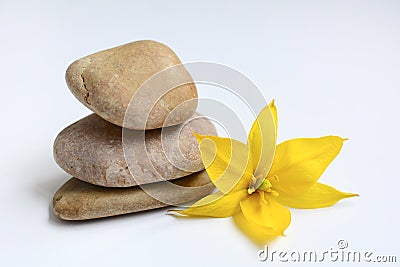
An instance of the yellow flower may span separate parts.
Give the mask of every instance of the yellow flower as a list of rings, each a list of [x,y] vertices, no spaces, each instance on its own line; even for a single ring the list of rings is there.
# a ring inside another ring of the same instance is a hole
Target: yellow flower
[[[330,186],[316,182],[341,149],[345,139],[335,136],[327,136],[319,138],[301,138],[289,140],[276,146],[277,124],[277,110],[273,101],[262,110],[253,124],[249,134],[247,144],[233,139],[195,134],[198,141],[203,162],[210,178],[215,185],[218,191],[203,198],[185,210],[171,210],[177,213],[188,216],[216,217],[220,218],[233,216],[235,223],[256,242],[264,242],[270,239],[283,234],[285,229],[289,226],[291,219],[290,211],[285,206],[304,209],[320,208],[330,206],[344,198],[357,196],[357,194],[341,192]]]

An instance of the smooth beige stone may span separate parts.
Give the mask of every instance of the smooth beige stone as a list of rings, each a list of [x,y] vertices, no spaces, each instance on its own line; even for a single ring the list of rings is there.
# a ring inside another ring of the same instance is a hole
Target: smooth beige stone
[[[155,93],[155,85],[149,87],[146,91],[130,109],[131,116],[124,122],[125,114],[132,97],[143,83],[155,74],[172,66],[182,63],[170,48],[163,44],[153,41],[137,41],[95,53],[75,61],[68,68],[66,72],[66,82],[75,97],[87,107],[107,121],[117,125],[132,129],[153,129],[165,126],[175,125],[183,122],[195,113],[197,106],[197,90],[187,70],[183,67],[166,74],[157,84],[168,86],[181,78],[192,82],[173,89],[163,96],[158,102],[150,103],[146,101],[148,97]],[[167,119],[169,113],[178,106],[180,107]],[[146,111],[156,103],[150,114]]]
[[[126,137],[130,134],[144,133],[143,131],[139,131],[124,129],[124,144],[129,144],[124,147],[122,141],[122,128],[106,121],[95,114],[92,114],[65,128],[57,137],[54,143],[54,157],[59,166],[68,173],[81,180],[94,184],[109,187],[127,187],[139,184],[144,184],[173,179],[182,177],[204,169],[199,150],[197,141],[193,135],[193,132],[205,135],[216,135],[215,127],[209,120],[199,117],[195,117],[187,123],[159,129],[145,131],[145,146],[143,144],[144,138]],[[139,151],[143,146],[143,154]]]
[[[94,185],[72,178],[63,185],[55,194],[53,200],[53,210],[58,217],[64,220],[82,220],[106,217],[131,213],[185,203],[185,202],[197,200],[213,191],[214,187],[205,170],[192,175],[169,182],[161,182],[139,186],[124,188],[108,188]],[[151,196],[146,192],[152,193]],[[171,186],[178,185],[179,187]]]

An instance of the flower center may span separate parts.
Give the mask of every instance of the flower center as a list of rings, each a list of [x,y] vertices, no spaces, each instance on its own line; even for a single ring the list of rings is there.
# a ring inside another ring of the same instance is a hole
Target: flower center
[[[279,193],[276,191],[272,189],[272,185],[270,181],[271,180],[279,181],[279,179],[277,175],[267,178],[263,178],[262,176],[258,175],[257,177],[253,176],[251,180],[247,192],[248,190],[248,194],[252,194],[253,193],[257,190],[266,191],[264,192],[270,193],[274,196],[279,196]]]

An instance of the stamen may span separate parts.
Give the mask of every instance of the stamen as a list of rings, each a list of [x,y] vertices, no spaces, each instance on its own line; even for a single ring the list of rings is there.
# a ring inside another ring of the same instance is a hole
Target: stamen
[[[261,200],[264,204],[269,205],[269,204],[265,199],[264,195],[264,191],[258,190],[259,193],[261,197]]]
[[[247,191],[249,195],[250,194],[254,193],[256,191],[260,191],[270,193],[274,196],[278,196],[280,194],[276,191],[271,189],[272,185],[270,181],[271,180],[279,181],[279,176],[275,175],[269,178],[263,178],[265,177],[261,175],[263,174],[258,174],[256,177],[252,175],[251,180]],[[263,171],[265,170],[264,168]]]
[[[249,193],[247,194],[251,194],[255,192],[257,187],[255,185],[257,184],[258,180],[258,179],[253,176],[251,179],[247,192]]]
[[[279,177],[276,175],[273,176],[269,178],[271,180],[272,179],[278,182],[279,182]]]
[[[271,194],[276,197],[280,195],[279,194],[277,191],[273,190],[271,190]]]
[[[256,191],[254,187],[249,187],[247,191],[249,195],[250,194],[251,194],[255,192]]]

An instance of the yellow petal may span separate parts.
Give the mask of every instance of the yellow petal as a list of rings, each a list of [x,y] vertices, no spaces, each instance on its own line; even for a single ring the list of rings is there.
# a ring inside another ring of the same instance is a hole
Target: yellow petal
[[[233,192],[241,189],[248,188],[252,176],[250,160],[247,146],[241,142],[233,139],[213,136],[207,136],[196,134],[194,134],[198,141],[203,163],[211,180],[218,189],[224,193]]]
[[[278,119],[277,108],[276,108],[274,100],[273,99],[269,105],[268,105],[270,109],[275,123],[275,127],[276,133],[277,135],[278,127]]]
[[[275,231],[271,228],[262,227],[246,219],[246,218],[241,211],[233,216],[233,220],[236,226],[254,242],[257,244],[262,245],[274,239],[279,236],[281,235]]]
[[[262,191],[257,191],[257,193],[254,193],[240,202],[241,211],[248,221],[252,222],[264,228],[271,228],[276,232],[283,235],[283,231],[289,226],[291,219],[291,215],[289,210],[285,207],[280,204],[275,200],[267,194]]]
[[[249,147],[254,176],[259,177],[265,178],[268,173],[273,161],[275,151],[276,143],[277,115],[276,108],[273,101],[261,111],[257,118],[254,122],[249,133],[247,143]]]
[[[268,177],[272,177],[276,175],[279,179],[271,179],[272,187],[280,193],[284,193],[295,196],[300,195],[310,188],[320,177],[325,170],[341,150],[344,139],[336,136],[325,136],[327,137],[315,138],[302,138],[289,140],[278,145],[276,151],[274,161]]]
[[[342,199],[350,197],[358,196],[357,194],[342,192],[330,186],[316,182],[306,192],[299,196],[295,196],[295,197],[282,193],[276,198],[281,204],[287,206],[295,208],[304,209],[309,209],[327,207],[332,205]]]
[[[178,213],[182,215],[190,216],[205,217],[210,217],[223,218],[232,216],[238,212],[240,212],[240,207],[239,202],[248,196],[247,190],[240,190],[231,194],[224,194],[219,191],[215,193],[209,195],[201,199],[185,210],[170,210],[167,212],[174,212]]]

